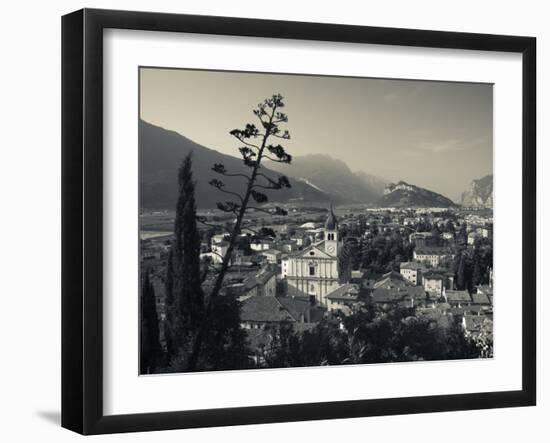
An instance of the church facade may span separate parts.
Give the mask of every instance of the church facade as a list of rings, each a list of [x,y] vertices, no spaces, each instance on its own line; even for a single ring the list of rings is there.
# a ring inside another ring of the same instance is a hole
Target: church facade
[[[327,306],[327,295],[340,286],[338,261],[342,246],[338,231],[338,222],[331,206],[324,228],[324,240],[316,243],[303,250],[290,255],[283,265],[283,275],[286,279],[288,285],[306,294],[317,303],[322,306]]]

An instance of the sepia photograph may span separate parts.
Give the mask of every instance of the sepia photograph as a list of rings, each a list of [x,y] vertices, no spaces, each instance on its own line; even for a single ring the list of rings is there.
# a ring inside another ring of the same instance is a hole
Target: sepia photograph
[[[143,66],[139,68],[139,205],[140,345],[139,375],[212,371],[383,364],[493,358],[493,84],[483,83],[200,70]]]

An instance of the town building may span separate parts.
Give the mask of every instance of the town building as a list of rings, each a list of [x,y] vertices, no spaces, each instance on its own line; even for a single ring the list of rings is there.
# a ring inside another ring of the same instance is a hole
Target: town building
[[[268,263],[273,264],[277,264],[281,259],[282,254],[280,251],[273,249],[267,249],[269,250],[264,250],[259,253],[263,256],[264,256]]]
[[[492,268],[490,271],[490,275],[489,280],[491,284],[487,285],[480,285],[476,287],[476,291],[478,294],[482,294],[486,295],[492,306],[493,302],[493,298],[492,277]]]
[[[300,248],[299,247],[296,241],[291,240],[287,240],[280,243],[280,249],[284,252],[290,253],[296,251]]]
[[[446,301],[451,307],[455,307],[460,308],[468,306],[472,303],[472,299],[468,291],[460,290],[446,290],[443,294]]]
[[[329,312],[334,312],[339,311],[345,315],[349,315],[355,312],[359,304],[359,289],[357,285],[348,283],[349,284],[344,284],[328,294],[326,298],[327,300],[327,307]]]
[[[428,264],[433,267],[437,267],[442,266],[448,263],[454,256],[448,248],[444,247],[417,247],[413,252],[413,260],[422,263]]]
[[[276,297],[252,296],[244,301],[241,308],[241,326],[246,329],[264,329],[268,327],[278,326],[282,322],[288,322],[293,324],[314,323],[319,321],[323,318],[324,310],[312,305],[307,298],[289,297]]]
[[[381,287],[374,289],[371,295],[372,301],[377,304],[383,305],[390,304],[396,304],[403,307],[411,307],[411,308],[420,303],[425,303],[426,297],[426,293],[421,286],[411,286],[413,285],[405,287],[387,288]]]
[[[258,240],[250,243],[250,246],[251,250],[256,251],[256,252],[268,250],[272,248],[274,246],[274,242],[266,240]]]
[[[281,256],[281,278],[284,279],[285,279],[288,273],[289,261],[289,256],[286,254]]]
[[[355,284],[362,285],[366,274],[364,270],[352,270],[351,273],[350,278],[350,282]]]
[[[211,249],[212,253],[210,254],[213,263],[222,263],[223,259],[225,256],[227,252],[229,246],[229,242],[223,240],[218,242],[214,243],[211,244]]]
[[[445,276],[441,273],[431,271],[425,273],[422,277],[423,286],[426,292],[433,298],[437,298],[442,297],[445,286]]]
[[[342,246],[338,230],[338,221],[331,207],[323,229],[324,239],[300,251],[289,254],[287,263],[282,266],[282,272],[287,280],[287,284],[306,294],[320,305],[326,307],[327,303],[326,296],[340,286],[340,279],[338,265],[338,259]]]
[[[256,274],[245,279],[243,283],[244,285],[244,289],[243,293],[240,297],[241,301],[254,296],[276,296],[276,272],[273,267],[266,267]]]
[[[422,281],[422,271],[423,267],[420,263],[414,262],[402,262],[400,265],[400,274],[406,279],[414,285],[419,285]]]
[[[412,284],[400,274],[394,271],[390,271],[390,272],[383,274],[379,279],[374,282],[373,287],[374,289],[379,288],[393,289],[394,288],[404,288]]]
[[[227,240],[229,239],[230,235],[229,233],[225,232],[224,233],[216,234],[212,235],[210,239],[211,245],[222,242],[222,241]]]
[[[424,247],[432,245],[436,242],[436,240],[431,232],[414,232],[409,235],[409,241],[414,244],[418,247]]]
[[[492,301],[489,297],[489,296],[482,292],[476,292],[471,295],[473,305],[484,306],[488,307],[492,305]]]

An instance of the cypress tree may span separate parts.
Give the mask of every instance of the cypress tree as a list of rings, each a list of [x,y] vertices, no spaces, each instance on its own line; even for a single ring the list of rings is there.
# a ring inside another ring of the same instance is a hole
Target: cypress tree
[[[346,242],[343,247],[338,258],[338,264],[337,262],[339,277],[339,283],[342,284],[348,282],[351,277],[353,246],[350,242]]]
[[[174,325],[177,317],[175,312],[174,305],[173,280],[173,250],[171,246],[168,257],[166,273],[165,286],[165,307],[166,317],[163,324],[167,358],[168,362],[175,355],[174,330],[172,326]]]
[[[140,338],[141,342],[140,351],[140,374],[155,373],[162,361],[162,350],[160,342],[159,323],[154,289],[150,279],[149,270],[147,270],[143,281],[141,296],[141,319]]]
[[[467,267],[466,260],[463,254],[461,256],[459,260],[457,272],[457,288],[461,290],[465,289],[467,285],[466,274],[467,271],[466,268]]]
[[[196,215],[196,205],[194,193],[195,185],[192,175],[192,160],[190,154],[185,157],[178,171],[178,185],[179,189],[174,228],[174,239],[169,256],[166,279],[167,337],[167,347],[170,359],[185,359],[192,343],[193,337],[199,327],[204,315],[204,296],[201,286],[200,273],[200,248],[201,240],[197,226]]]

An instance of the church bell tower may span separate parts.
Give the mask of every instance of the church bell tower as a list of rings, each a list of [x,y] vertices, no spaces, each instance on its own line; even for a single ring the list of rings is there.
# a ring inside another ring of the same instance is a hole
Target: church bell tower
[[[339,251],[340,247],[340,241],[338,231],[338,222],[336,217],[333,211],[332,202],[330,205],[329,214],[325,223],[325,252],[332,256],[338,256]]]

